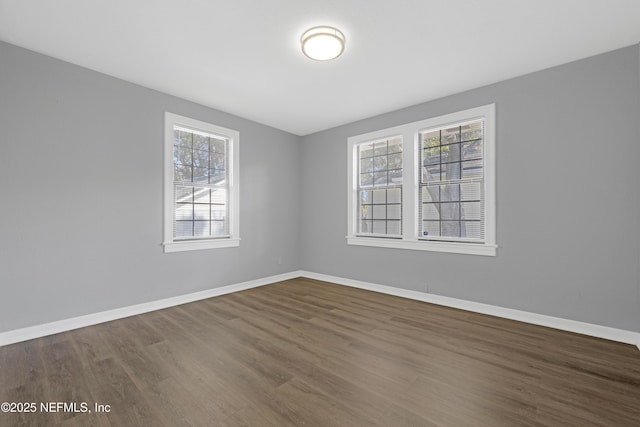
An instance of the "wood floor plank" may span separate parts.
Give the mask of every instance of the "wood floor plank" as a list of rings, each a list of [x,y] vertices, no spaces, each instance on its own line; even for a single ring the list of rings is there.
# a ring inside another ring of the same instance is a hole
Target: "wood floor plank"
[[[89,365],[92,363],[110,358],[114,356],[113,350],[107,341],[102,338],[103,334],[102,331],[111,327],[110,323],[100,324],[87,328],[82,328],[71,331],[68,333],[83,364]]]
[[[382,426],[405,427],[439,427],[439,425],[403,408],[399,407],[394,404],[389,407],[378,422],[378,424]]]
[[[46,394],[52,396],[56,396],[56,402],[68,402],[72,403],[85,402],[91,402],[92,398],[84,371],[90,369],[82,364],[70,340],[62,340],[52,344],[48,344],[41,347],[41,357],[44,363],[45,373],[42,383],[45,389]],[[48,416],[55,422],[60,422],[73,417],[77,414],[71,412],[53,412]]]
[[[189,418],[198,419],[202,418],[209,419],[214,426],[216,422],[221,422],[226,417],[242,409],[247,405],[246,396],[240,386],[233,382],[234,373],[221,372],[220,365],[209,364],[210,356],[208,349],[198,345],[182,346],[166,341],[147,348],[154,358],[167,366],[174,366],[171,379],[172,383],[168,385],[162,384],[161,392],[169,394],[165,390],[171,388],[184,390],[184,392],[167,398],[171,400],[172,405],[182,405],[182,401],[189,401],[188,408],[192,404],[197,406],[193,414],[189,414]],[[154,404],[161,404],[162,400],[153,399]]]
[[[94,392],[95,403],[110,405],[110,411],[107,415],[111,424],[119,426],[138,425],[171,426],[173,420],[163,420],[147,401],[151,397],[137,386],[116,358],[110,358],[95,363],[91,365],[93,375],[95,379]],[[88,418],[92,414],[87,414]]]
[[[0,348],[0,402],[83,402],[109,404],[109,412],[0,413],[0,426],[126,426],[137,425],[168,426],[464,426],[640,426],[640,352],[632,346],[319,281],[299,278]]]
[[[298,378],[296,378],[279,388],[278,395],[281,400],[286,402],[290,405],[294,405],[295,412],[301,416],[303,424],[297,425],[322,426],[352,426],[356,427],[361,426],[370,426],[375,425],[375,417],[371,414],[362,415],[357,408],[352,408],[348,405],[346,405],[334,396],[328,395]]]

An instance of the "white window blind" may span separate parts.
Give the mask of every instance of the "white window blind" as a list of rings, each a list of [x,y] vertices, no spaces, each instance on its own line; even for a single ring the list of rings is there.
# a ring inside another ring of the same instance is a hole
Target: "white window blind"
[[[403,178],[402,161],[402,137],[395,137],[378,141],[359,144],[358,149],[359,170],[358,179],[358,208],[359,214],[358,233],[362,235],[373,235],[389,237],[402,236],[402,182]]]
[[[228,219],[228,159],[227,155],[229,142],[227,138],[179,126],[174,126],[173,160],[174,166],[174,197],[175,201],[173,238],[177,240],[229,237]]]
[[[169,252],[239,246],[238,186],[238,157],[239,135],[237,131],[167,112],[165,116],[164,221],[164,251]]]
[[[347,244],[353,245],[491,256],[496,256],[496,207],[495,104],[481,106],[354,136],[348,137],[348,199]]]
[[[483,195],[484,179],[483,146],[484,119],[450,125],[445,127],[425,130],[419,133],[419,162],[418,167],[420,171],[419,210],[419,235],[420,239],[456,241],[483,242],[485,237],[484,222],[484,199]]]

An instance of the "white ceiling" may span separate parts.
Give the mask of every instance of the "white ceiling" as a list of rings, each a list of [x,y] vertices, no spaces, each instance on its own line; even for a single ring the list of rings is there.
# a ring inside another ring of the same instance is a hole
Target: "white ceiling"
[[[393,110],[640,42],[640,0],[224,0],[0,0],[0,40],[45,54],[113,76],[300,135],[304,135]],[[347,42],[344,54],[335,61],[317,62],[308,59],[300,52],[299,37],[305,29],[322,24],[335,26],[344,32]]]

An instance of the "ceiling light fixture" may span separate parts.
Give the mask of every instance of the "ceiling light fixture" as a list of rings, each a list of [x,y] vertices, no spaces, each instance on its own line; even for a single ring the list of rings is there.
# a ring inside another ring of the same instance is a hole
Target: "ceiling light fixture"
[[[330,60],[336,58],[341,55],[344,50],[345,42],[345,37],[343,33],[337,29],[329,26],[318,26],[309,29],[302,34],[301,40],[301,47],[304,54],[311,59],[321,61]]]

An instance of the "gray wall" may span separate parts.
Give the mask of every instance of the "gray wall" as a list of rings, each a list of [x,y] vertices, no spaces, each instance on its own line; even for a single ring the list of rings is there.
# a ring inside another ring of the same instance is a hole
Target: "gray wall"
[[[298,269],[299,175],[300,141],[299,137],[0,42],[0,332],[193,292],[291,271]],[[241,246],[234,248],[163,254],[162,246],[163,123],[166,110],[240,131],[240,204]],[[276,263],[281,254],[283,264]]]
[[[637,121],[640,116],[640,90],[638,45],[408,108],[304,137],[302,153],[303,186],[301,236],[301,266],[305,270],[463,299],[640,332],[640,222],[639,196],[640,134]],[[347,219],[347,137],[354,135],[494,102],[497,110],[497,222],[498,256],[490,257],[351,246],[346,245]]]
[[[0,42],[0,332],[202,290],[301,269],[632,330],[640,331],[640,174],[640,72],[639,46],[635,46],[379,116],[302,138]],[[346,137],[493,102],[497,103],[498,191],[498,257],[487,257],[347,246]],[[166,110],[241,131],[241,246],[236,248],[166,254],[162,253],[162,189],[163,115]]]

